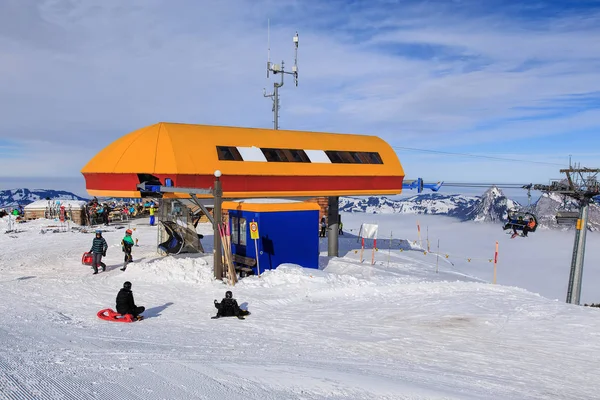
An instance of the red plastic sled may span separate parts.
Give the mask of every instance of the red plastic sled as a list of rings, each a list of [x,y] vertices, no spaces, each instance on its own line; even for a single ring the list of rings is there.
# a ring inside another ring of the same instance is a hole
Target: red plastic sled
[[[128,323],[136,321],[131,314],[122,315],[118,313],[111,309],[103,309],[98,312],[97,315],[100,319],[113,322],[124,322]]]
[[[82,264],[91,266],[93,263],[93,257],[92,253],[89,252],[85,252],[82,257]]]

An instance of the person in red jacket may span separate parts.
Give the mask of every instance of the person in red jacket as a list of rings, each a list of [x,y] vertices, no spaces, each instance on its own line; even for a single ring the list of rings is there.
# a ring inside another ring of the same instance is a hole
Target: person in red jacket
[[[532,231],[535,229],[536,223],[533,217],[530,217],[529,221],[523,229],[523,236],[526,237],[527,237],[527,233]]]

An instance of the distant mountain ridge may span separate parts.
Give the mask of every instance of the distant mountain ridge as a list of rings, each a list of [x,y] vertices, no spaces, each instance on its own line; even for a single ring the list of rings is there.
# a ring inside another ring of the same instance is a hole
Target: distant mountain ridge
[[[556,212],[563,209],[570,210],[577,210],[577,205],[573,199],[565,201],[557,194],[544,194],[530,207],[525,207],[515,200],[507,198],[499,188],[492,186],[482,196],[448,195],[437,193],[420,194],[403,199],[394,200],[384,197],[376,197],[360,198],[344,197],[340,198],[340,211],[349,212],[422,214],[451,216],[464,221],[495,222],[505,222],[508,217],[508,211],[512,209],[527,209],[536,215],[541,228],[564,229],[569,227],[557,224],[555,218]],[[589,209],[589,216],[588,227],[592,230],[600,230],[600,207],[596,204],[592,204]]]
[[[353,212],[382,213],[397,213],[443,215],[457,218],[464,221],[470,220],[496,222],[506,220],[509,209],[520,207],[519,203],[506,197],[499,188],[491,187],[482,196],[448,195],[437,193],[420,194],[403,199],[395,200],[384,197],[370,197],[365,199],[346,197],[340,198],[340,211]]]
[[[79,196],[67,191],[46,189],[35,189],[19,188],[17,189],[0,190],[0,208],[9,208],[16,207],[20,205],[24,206],[35,201],[48,198],[52,200],[60,199],[61,200],[78,200],[87,201],[88,199]]]
[[[345,212],[391,213],[442,215],[456,218],[463,221],[496,222],[503,222],[507,220],[508,210],[523,207],[520,203],[514,200],[507,198],[499,188],[492,186],[480,196],[450,195],[435,193],[421,194],[398,200],[374,196],[366,198],[340,197],[339,210]],[[11,208],[20,205],[25,205],[40,199],[89,200],[70,192],[58,190],[18,188],[0,191],[0,208]],[[558,194],[544,194],[529,208],[536,216],[541,227],[556,229],[562,229],[566,226],[557,224],[555,218],[556,212],[563,209],[570,210],[577,210],[577,203],[573,200],[564,201]],[[593,230],[600,230],[600,206],[592,204],[589,209],[589,216],[588,227]]]

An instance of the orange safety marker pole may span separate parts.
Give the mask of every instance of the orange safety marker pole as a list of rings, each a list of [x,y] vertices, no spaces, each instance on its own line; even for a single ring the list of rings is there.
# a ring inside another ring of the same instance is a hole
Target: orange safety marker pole
[[[499,249],[498,241],[496,241],[495,248],[494,262],[493,279],[493,284],[496,284],[497,274],[497,270],[498,252],[498,247]]]
[[[364,246],[364,237],[360,239],[362,239],[362,241],[360,257],[360,261],[362,264],[363,260]]]
[[[372,253],[372,260],[371,264],[374,265],[374,260],[376,248],[376,243],[377,239],[374,239],[374,243]]]
[[[419,244],[422,249],[422,245],[421,234],[419,220],[417,220],[418,235],[419,243]]]
[[[439,270],[438,266],[439,262],[439,249],[440,239],[438,239],[437,246],[436,264],[436,274],[437,274]]]
[[[390,231],[390,237],[388,249],[388,256],[387,263],[389,269],[389,265],[390,259],[391,249],[393,237],[393,231]]]

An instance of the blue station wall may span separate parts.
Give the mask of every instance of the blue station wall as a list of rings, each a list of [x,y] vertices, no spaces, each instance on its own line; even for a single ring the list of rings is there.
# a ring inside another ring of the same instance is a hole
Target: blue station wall
[[[319,263],[319,240],[317,230],[319,219],[319,210],[311,210],[259,212],[240,210],[229,210],[230,230],[232,234],[232,252],[245,257],[255,258],[256,254],[254,240],[250,239],[249,223],[253,220],[258,223],[259,236],[258,243],[259,261],[261,273],[265,270],[274,269],[282,263],[290,263],[297,264],[303,267],[318,269]],[[246,245],[241,244],[239,239],[235,235],[236,231],[240,235],[245,235]],[[245,219],[245,230],[239,221],[240,217]],[[255,275],[258,268],[254,267]],[[234,222],[237,226],[233,226]]]

